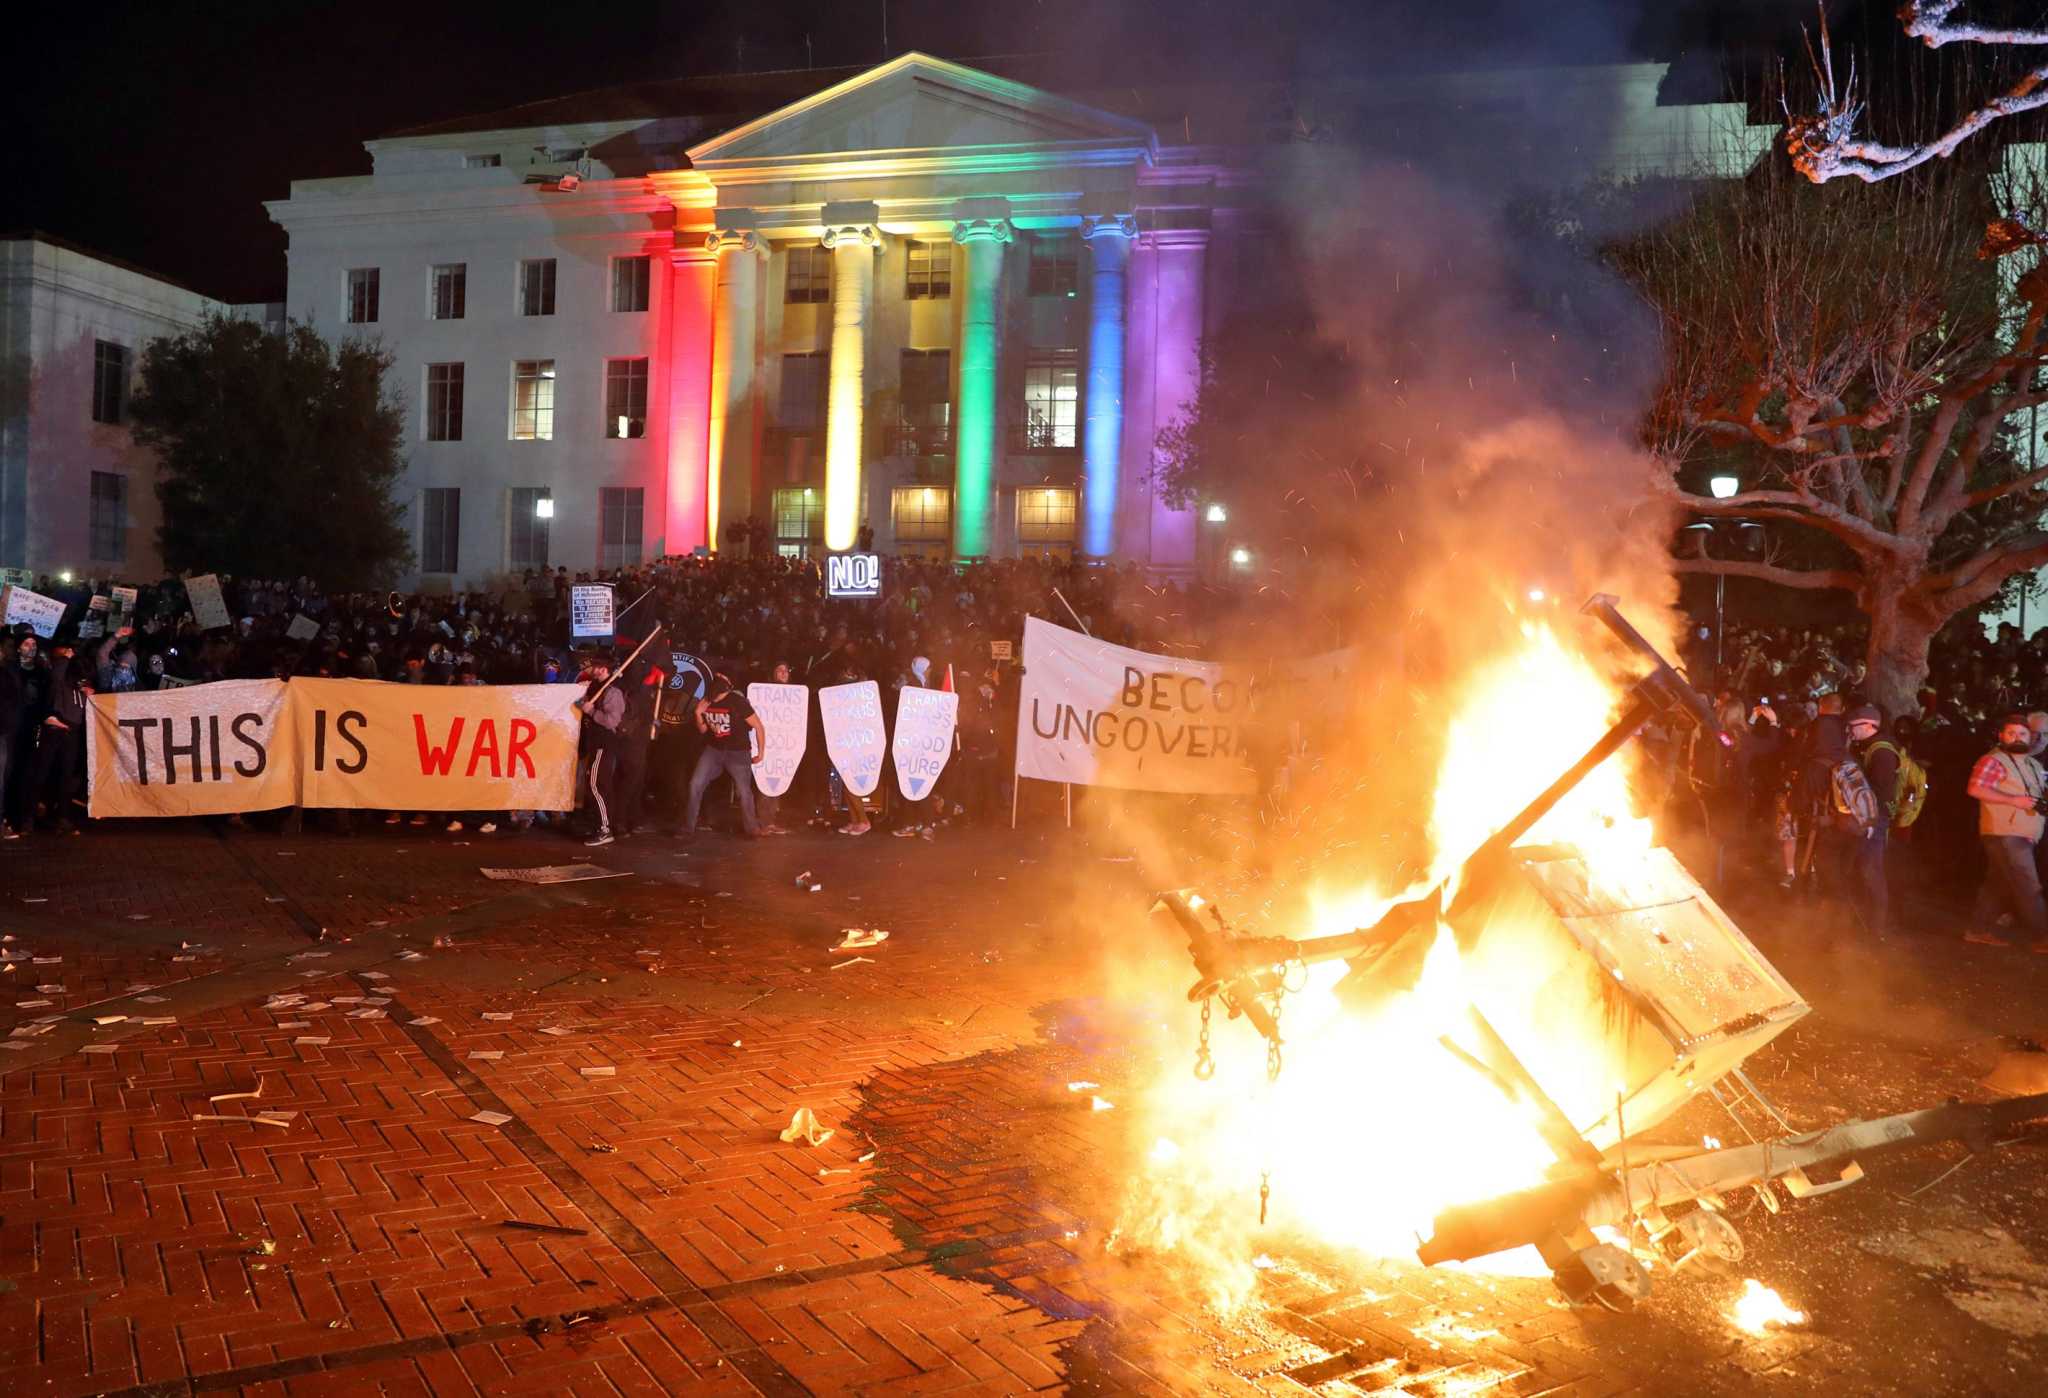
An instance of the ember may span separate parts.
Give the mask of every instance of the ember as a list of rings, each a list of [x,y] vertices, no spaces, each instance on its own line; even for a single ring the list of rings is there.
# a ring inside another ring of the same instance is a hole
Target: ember
[[[1761,1335],[1771,1326],[1790,1327],[1804,1325],[1807,1320],[1807,1313],[1788,1307],[1777,1291],[1750,1277],[1743,1282],[1743,1291],[1731,1308],[1730,1319],[1738,1329],[1752,1335]]]

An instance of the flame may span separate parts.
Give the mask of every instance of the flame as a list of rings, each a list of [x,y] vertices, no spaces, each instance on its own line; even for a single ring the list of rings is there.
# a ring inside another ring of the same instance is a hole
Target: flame
[[[1267,1224],[1378,1255],[1410,1259],[1443,1209],[1539,1184],[1557,1159],[1529,1110],[1444,1045],[1469,1033],[1470,999],[1454,936],[1440,926],[1413,991],[1393,996],[1370,1015],[1342,1005],[1333,991],[1345,963],[1296,968],[1282,1006],[1282,1063],[1271,1082],[1261,1039],[1217,1008],[1212,1029],[1216,1076],[1198,1082],[1177,1059],[1141,1095],[1132,1116],[1152,1146],[1134,1180],[1113,1246],[1132,1244],[1175,1251],[1202,1268],[1216,1306],[1233,1309],[1254,1286],[1262,1182],[1271,1184]],[[1616,706],[1612,687],[1541,622],[1528,622],[1520,649],[1474,672],[1451,726],[1429,824],[1436,853],[1431,883],[1445,876],[1606,733]],[[1621,762],[1608,762],[1537,825],[1523,843],[1573,842],[1597,865],[1605,851],[1649,847],[1649,823],[1635,816]],[[1311,936],[1372,924],[1391,902],[1383,891],[1350,885],[1313,890]],[[1489,1270],[1543,1275],[1532,1248],[1481,1262]],[[1604,1085],[1615,1081],[1609,1065],[1561,1064]]]
[[[1732,1323],[1745,1333],[1761,1336],[1771,1326],[1791,1327],[1804,1325],[1808,1318],[1805,1312],[1790,1308],[1777,1291],[1752,1278],[1744,1280],[1742,1293],[1733,1304],[1729,1313]]]

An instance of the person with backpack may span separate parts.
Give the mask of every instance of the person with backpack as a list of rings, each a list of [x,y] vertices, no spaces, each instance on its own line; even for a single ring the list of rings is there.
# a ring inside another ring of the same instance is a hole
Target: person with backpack
[[[1838,812],[1849,840],[1842,882],[1869,935],[1882,938],[1889,932],[1889,897],[1886,858],[1890,831],[1895,819],[1895,794],[1900,783],[1901,761],[1897,747],[1882,739],[1883,715],[1875,706],[1862,705],[1847,715],[1848,763],[1856,771],[1839,773],[1836,783]]]
[[[2013,713],[2000,720],[1997,745],[1977,760],[1968,784],[1968,794],[1980,804],[1980,837],[1987,859],[1987,872],[1976,902],[1973,926],[1963,940],[1980,945],[2005,946],[2011,943],[1995,930],[1999,904],[2005,904],[2030,938],[2034,952],[2048,953],[2048,912],[2035,863],[2035,847],[2043,834],[2048,776],[2030,752],[2033,736],[2024,714]]]

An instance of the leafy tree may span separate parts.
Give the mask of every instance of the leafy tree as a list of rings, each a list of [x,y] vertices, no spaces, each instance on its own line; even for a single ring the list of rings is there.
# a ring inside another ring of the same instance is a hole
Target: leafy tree
[[[294,323],[278,331],[240,319],[215,318],[180,336],[154,340],[144,352],[132,414],[137,440],[159,452],[158,495],[164,516],[158,540],[167,567],[176,572],[221,571],[244,576],[311,576],[332,591],[385,584],[412,561],[409,533],[393,490],[403,470],[403,415],[384,387],[392,355],[361,340],[331,346],[310,326]]]

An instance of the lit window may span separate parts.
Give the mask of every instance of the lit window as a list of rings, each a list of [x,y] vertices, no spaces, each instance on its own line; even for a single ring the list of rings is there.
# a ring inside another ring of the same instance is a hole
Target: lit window
[[[1029,245],[1028,289],[1031,296],[1075,296],[1078,288],[1078,237],[1039,233],[1030,238]]]
[[[348,272],[346,318],[348,323],[356,324],[377,323],[379,316],[379,294],[380,268],[354,268]]]
[[[786,552],[791,547],[800,548],[823,540],[824,503],[822,492],[809,487],[780,489],[774,492],[773,503],[776,525],[776,538],[783,547],[784,556],[801,556],[800,552],[793,554]]]
[[[1078,349],[1033,349],[1027,353],[1024,387],[1024,416],[1021,448],[1028,451],[1072,449],[1078,442]]]
[[[433,267],[430,276],[429,318],[437,320],[462,319],[465,313],[466,287],[466,264],[446,264]]]
[[[640,438],[645,434],[648,390],[648,360],[644,358],[607,360],[606,366],[605,419],[606,437],[616,439]]]
[[[639,487],[606,487],[600,489],[600,566],[604,568],[630,567],[639,564],[642,556],[644,490]]]
[[[460,506],[460,490],[456,488],[427,488],[422,491],[421,568],[425,573],[453,573],[458,571]]]
[[[89,543],[91,559],[95,562],[122,563],[126,562],[126,543],[128,524],[126,505],[127,477],[118,473],[93,471],[90,475],[89,520]]]
[[[520,302],[519,310],[522,316],[552,316],[555,312],[556,258],[526,260],[521,263]]]
[[[546,568],[549,563],[549,535],[552,512],[551,490],[547,487],[515,487],[510,490],[508,529],[507,566],[513,568]]]
[[[946,542],[950,537],[950,516],[951,492],[943,488],[925,486],[893,489],[892,508],[896,540],[900,543]]]
[[[462,439],[464,384],[464,366],[461,362],[426,365],[426,401],[425,436],[428,441],[457,441]]]
[[[1020,544],[1071,544],[1075,537],[1077,492],[1072,489],[1054,488],[1020,488],[1017,493],[1017,529]]]
[[[119,344],[95,340],[93,391],[91,413],[94,421],[107,424],[119,424],[124,418],[128,368],[128,350]]]
[[[551,360],[515,361],[514,367],[511,439],[516,440],[552,440],[555,378],[555,362]]]
[[[906,297],[910,299],[945,299],[950,297],[950,277],[952,265],[952,248],[950,244],[912,241],[907,247]]]
[[[831,273],[831,255],[828,249],[815,245],[794,245],[786,251],[785,304],[826,303],[830,297]]]
[[[465,154],[464,165],[467,169],[498,168],[502,163],[502,157],[500,153]]]
[[[612,259],[612,292],[611,307],[614,312],[646,312],[649,306],[651,259],[647,256],[629,256]]]

